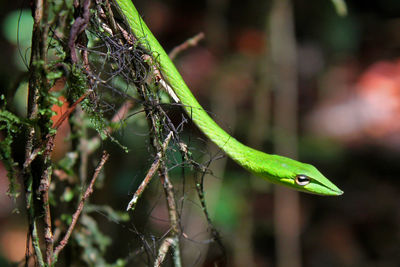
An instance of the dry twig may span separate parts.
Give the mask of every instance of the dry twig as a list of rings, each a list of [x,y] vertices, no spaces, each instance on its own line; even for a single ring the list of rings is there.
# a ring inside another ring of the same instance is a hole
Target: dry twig
[[[80,201],[77,209],[73,215],[72,217],[72,221],[65,235],[58,245],[54,250],[53,255],[53,260],[57,259],[58,256],[61,251],[66,245],[74,229],[80,215],[83,209],[86,199],[88,199],[93,192],[93,188],[99,174],[108,158],[109,158],[109,154],[105,151],[104,151],[100,162],[96,168],[91,181]]]
[[[169,54],[169,56],[172,60],[175,59],[178,54],[187,49],[191,47],[197,46],[199,42],[203,39],[204,39],[205,35],[203,32],[201,32],[199,33],[193,37],[187,40],[183,43],[173,48]]]
[[[147,186],[151,180],[155,172],[159,169],[161,157],[162,157],[162,153],[160,152],[159,152],[156,157],[156,158],[145,177],[138,189],[136,191],[134,195],[128,205],[126,210],[129,211],[127,210],[133,209],[137,202],[137,201],[142,194],[144,190]],[[164,153],[166,149],[170,140],[173,135],[173,134],[172,130],[168,135],[163,144],[163,151]]]
[[[174,242],[173,238],[169,237],[169,238],[164,239],[160,247],[159,248],[157,257],[154,264],[154,267],[160,267],[163,262],[168,251],[170,247]]]

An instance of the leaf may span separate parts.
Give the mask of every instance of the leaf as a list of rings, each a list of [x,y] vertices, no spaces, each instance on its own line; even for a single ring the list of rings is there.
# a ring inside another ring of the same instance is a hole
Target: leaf
[[[348,11],[347,10],[347,6],[345,0],[331,0],[335,8],[338,15],[342,16],[346,16]]]

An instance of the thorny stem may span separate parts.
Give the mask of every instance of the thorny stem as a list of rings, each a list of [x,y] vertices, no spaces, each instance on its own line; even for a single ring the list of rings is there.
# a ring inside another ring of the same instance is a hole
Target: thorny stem
[[[58,256],[61,251],[66,245],[74,229],[80,215],[83,209],[86,199],[88,199],[93,192],[93,188],[99,174],[109,157],[109,154],[105,151],[103,151],[103,154],[100,162],[96,168],[94,172],[93,176],[89,185],[85,192],[80,201],[77,209],[74,213],[72,217],[72,221],[65,235],[58,245],[54,250],[53,257],[53,261],[55,262],[56,261]]]

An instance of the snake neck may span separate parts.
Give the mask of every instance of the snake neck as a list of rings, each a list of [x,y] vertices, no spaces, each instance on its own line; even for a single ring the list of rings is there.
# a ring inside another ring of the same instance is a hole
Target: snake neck
[[[182,103],[185,110],[188,115],[201,131],[214,143],[230,157],[235,161],[246,168],[246,153],[250,148],[246,146],[240,142],[230,135],[217,124],[200,105],[191,93],[190,91],[180,92],[179,90],[175,90]]]
[[[166,55],[159,54],[160,62],[165,63],[161,65],[162,73],[175,92],[187,114],[202,132],[214,143],[235,161],[247,169],[248,162],[246,162],[246,151],[251,149],[238,141],[219,126],[202,107],[195,98],[179,73]]]

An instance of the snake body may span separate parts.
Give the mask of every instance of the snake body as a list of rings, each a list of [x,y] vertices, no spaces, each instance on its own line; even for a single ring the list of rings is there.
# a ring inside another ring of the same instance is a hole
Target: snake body
[[[273,183],[283,185],[293,189],[314,194],[336,196],[344,193],[312,165],[300,162],[283,156],[268,154],[263,152],[249,147],[238,141],[221,128],[207,113],[201,106],[195,98],[169,57],[147,26],[130,0],[115,0],[119,9],[139,43],[157,62],[163,78],[173,90],[186,112],[201,131],[230,157],[236,162],[247,170]]]

